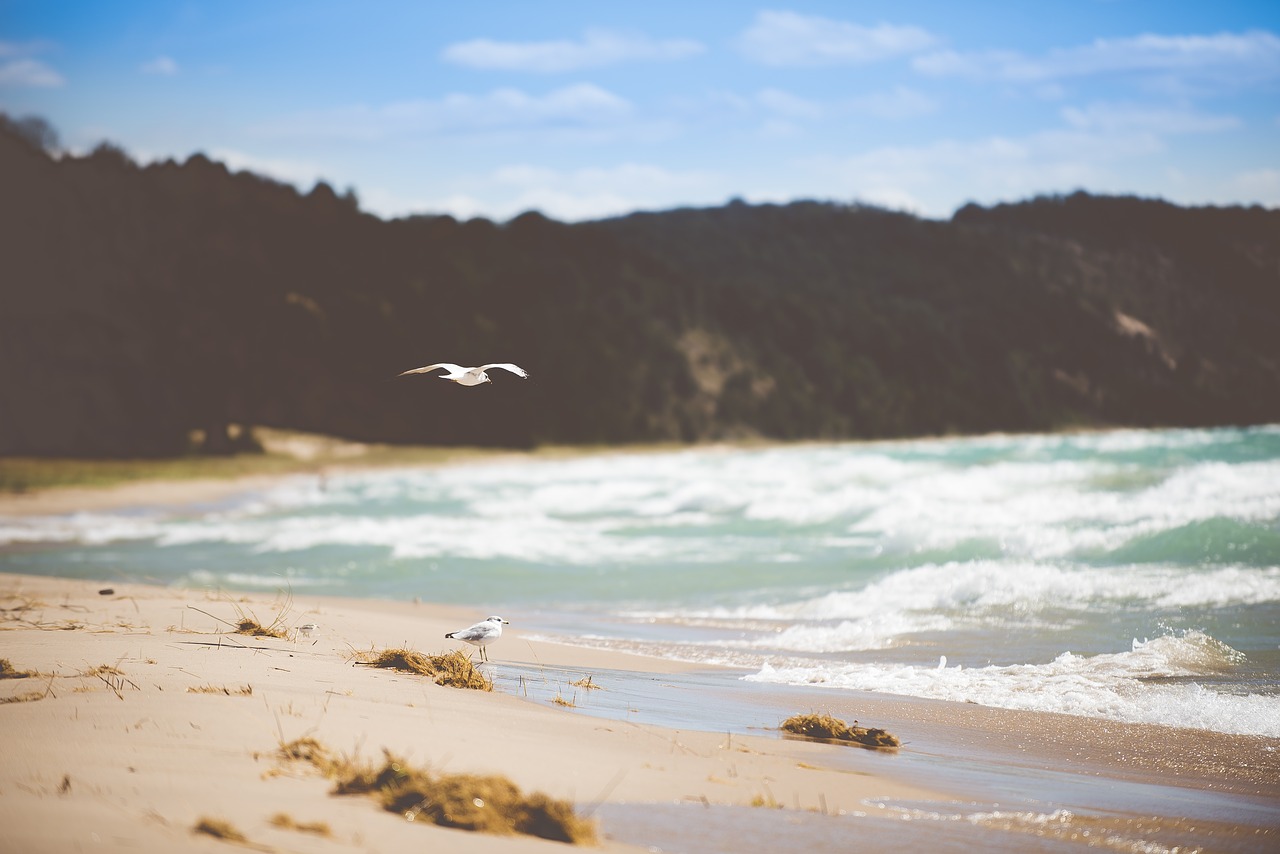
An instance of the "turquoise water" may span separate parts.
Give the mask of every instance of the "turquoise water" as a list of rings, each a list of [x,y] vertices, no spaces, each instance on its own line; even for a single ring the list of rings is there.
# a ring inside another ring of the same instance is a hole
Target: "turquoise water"
[[[620,454],[301,479],[218,506],[175,513],[161,509],[0,521],[0,571],[248,589],[461,603],[504,616],[547,637],[741,667],[745,679],[878,691],[1280,737],[1280,427],[1248,429],[1133,431]]]

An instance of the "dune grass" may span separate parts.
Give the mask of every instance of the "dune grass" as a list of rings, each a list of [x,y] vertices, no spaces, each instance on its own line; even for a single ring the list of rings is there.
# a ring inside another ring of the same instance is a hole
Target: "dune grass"
[[[896,748],[900,746],[899,739],[882,729],[861,727],[856,720],[852,726],[830,715],[820,714],[803,714],[790,717],[782,723],[780,728],[785,731],[808,738],[854,744],[859,746],[875,748]]]
[[[218,686],[210,684],[200,686],[188,687],[186,693],[213,694],[221,694],[229,696],[253,696],[253,687],[247,684],[239,688],[231,689],[225,686]]]
[[[325,837],[332,837],[332,830],[328,824],[322,821],[308,822],[298,822],[286,813],[281,812],[272,816],[270,822],[274,827]]]
[[[0,679],[13,679],[32,678],[39,675],[36,671],[18,670],[13,666],[9,659],[0,659]]]
[[[380,651],[370,651],[357,654],[356,662],[363,665],[404,671],[431,677],[437,684],[452,687],[489,691],[493,690],[493,682],[479,670],[465,653],[458,651],[435,655],[431,655],[404,648],[393,648]]]
[[[203,833],[229,842],[248,843],[248,838],[229,822],[223,819],[205,817],[201,817],[193,828],[194,832]]]

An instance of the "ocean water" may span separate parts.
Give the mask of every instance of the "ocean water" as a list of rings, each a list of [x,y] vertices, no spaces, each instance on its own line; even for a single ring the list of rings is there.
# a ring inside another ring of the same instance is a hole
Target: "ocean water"
[[[1280,738],[1280,426],[1246,429],[1135,431],[624,453],[293,479],[267,492],[177,514],[164,508],[37,518],[0,518],[0,571],[234,589],[274,590],[474,605],[478,616],[497,612],[545,638],[738,667],[744,680],[872,691]]]

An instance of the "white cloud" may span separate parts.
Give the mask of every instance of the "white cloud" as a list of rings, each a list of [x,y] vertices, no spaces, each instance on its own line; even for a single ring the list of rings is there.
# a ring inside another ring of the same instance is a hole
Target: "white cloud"
[[[149,62],[143,64],[140,69],[143,73],[164,76],[172,76],[177,74],[179,69],[175,60],[167,56],[159,56]]]
[[[319,165],[308,161],[285,158],[263,157],[235,149],[220,148],[209,151],[209,159],[225,164],[231,171],[246,171],[296,186],[305,192],[323,177],[324,170]]]
[[[31,88],[56,88],[65,85],[65,79],[54,69],[34,56],[47,50],[52,46],[48,42],[38,41],[23,43],[0,41],[0,87]]]
[[[433,198],[412,197],[378,188],[361,195],[363,205],[382,216],[401,216],[413,213],[448,213],[460,219],[482,216],[501,221],[534,209],[553,219],[572,222],[627,214],[636,210],[665,208],[684,203],[695,203],[711,198],[723,198],[717,175],[694,171],[678,172],[647,164],[626,163],[611,167],[587,167],[565,170],[522,164],[505,165],[483,175],[462,176],[460,182],[467,190],[447,193]]]
[[[744,55],[754,61],[771,66],[819,66],[875,62],[906,54],[915,53],[933,46],[937,40],[930,33],[917,27],[881,23],[871,27],[785,11],[761,11],[752,25],[740,38],[739,46]]]
[[[785,117],[810,119],[820,117],[823,111],[822,107],[816,103],[776,88],[766,88],[757,94],[756,99],[761,105],[773,112]]]
[[[592,84],[576,84],[541,95],[532,95],[515,88],[498,89],[484,95],[452,94],[436,100],[415,100],[372,107],[365,105],[301,114],[258,127],[257,131],[267,136],[343,139],[371,141],[399,134],[435,135],[468,134],[491,132],[549,132],[562,134],[606,129],[628,120],[633,110],[627,100]]]
[[[53,45],[46,41],[35,41],[20,43],[0,40],[0,59],[4,59],[31,56],[49,50]]]
[[[1237,128],[1242,124],[1238,118],[1228,115],[1211,115],[1188,109],[1168,109],[1137,104],[1116,104],[1096,103],[1083,108],[1067,107],[1062,110],[1062,115],[1067,124],[1076,129],[1104,131],[1139,130],[1160,134],[1170,134],[1216,132]]]
[[[55,70],[39,60],[27,58],[0,63],[0,86],[11,87],[52,88],[61,87],[65,82],[64,78]]]
[[[903,119],[917,117],[935,112],[938,107],[937,102],[922,93],[899,85],[890,91],[873,93],[855,98],[849,104],[857,112],[888,119]]]
[[[1267,31],[1254,30],[1242,33],[1222,33],[1211,35],[1168,36],[1148,34],[1116,39],[1098,39],[1086,45],[1054,49],[1041,56],[1029,56],[1013,51],[993,51],[970,53],[944,51],[916,57],[912,65],[922,73],[937,76],[955,76],[1032,83],[1072,77],[1131,72],[1213,76],[1243,82],[1271,79],[1280,75],[1280,37]]]
[[[828,158],[807,164],[812,171],[827,176],[829,192],[881,203],[935,217],[949,216],[959,204],[971,199],[982,202],[1018,198],[1086,186],[1103,192],[1126,190],[1114,167],[1159,153],[1164,147],[1156,135],[1140,132],[1100,133],[1069,129],[1048,131],[1020,137],[989,137],[973,140],[943,140],[926,145],[883,147],[845,158]]]
[[[852,98],[824,104],[801,97],[777,88],[767,88],[757,93],[754,100],[771,114],[766,124],[767,136],[793,136],[799,128],[798,121],[815,120],[834,115],[850,113],[888,119],[904,119],[928,114],[936,111],[938,105],[934,100],[919,92],[899,85],[891,90],[866,94]]]
[[[1235,176],[1233,183],[1242,204],[1256,203],[1272,207],[1280,206],[1280,169],[1268,168],[1241,173]]]
[[[704,52],[704,46],[693,40],[677,39],[657,41],[642,35],[621,33],[600,29],[589,29],[579,41],[562,40],[538,42],[501,42],[488,39],[478,39],[447,46],[440,56],[446,61],[475,68],[551,73],[606,66],[631,61],[665,61],[685,58]]]

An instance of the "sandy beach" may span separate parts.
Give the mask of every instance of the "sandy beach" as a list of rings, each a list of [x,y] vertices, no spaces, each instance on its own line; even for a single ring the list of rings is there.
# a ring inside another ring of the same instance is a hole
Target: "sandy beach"
[[[6,762],[0,780],[0,823],[13,850],[62,851],[99,846],[119,850],[216,850],[220,843],[191,834],[202,816],[227,820],[255,843],[281,850],[388,850],[403,845],[436,846],[435,850],[547,850],[556,843],[410,825],[361,798],[330,796],[328,780],[277,758],[279,745],[306,736],[339,751],[375,759],[386,749],[413,762],[455,772],[508,775],[520,788],[571,800],[584,810],[598,801],[739,804],[772,798],[807,809],[852,809],[870,798],[937,798],[939,793],[876,774],[877,755],[860,750],[863,772],[852,774],[824,762],[824,754],[845,748],[773,738],[671,730],[623,721],[611,723],[503,694],[437,686],[423,677],[355,665],[355,651],[400,646],[435,652],[451,647],[442,635],[470,621],[472,614],[449,609],[331,600],[283,605],[266,598],[203,594],[118,584],[110,595],[85,582],[7,576],[0,579],[4,657],[33,676],[0,682]],[[681,669],[674,665],[523,641],[514,629],[493,653],[497,663],[513,652],[525,663],[642,669],[651,674]],[[251,612],[260,622],[274,621],[284,607],[289,639],[253,638],[231,633],[228,624]],[[311,840],[268,824],[281,811],[301,822],[326,821],[332,835]],[[296,625],[317,623],[311,638],[300,638]]]
[[[223,850],[228,842],[193,830],[203,819],[226,822],[244,837],[239,846],[272,851],[389,851],[406,845],[441,851],[556,851],[565,844],[523,835],[496,836],[408,821],[366,796],[334,794],[334,782],[307,763],[284,759],[280,747],[307,738],[343,758],[376,763],[387,753],[438,773],[505,776],[522,790],[567,801],[598,826],[598,848],[609,851],[904,850],[929,846],[949,850],[1067,850],[1100,844],[1109,851],[1268,850],[1280,841],[1280,746],[1275,740],[854,692],[751,685],[738,672],[542,641],[514,623],[490,651],[493,692],[445,687],[419,675],[360,665],[359,653],[402,647],[434,654],[465,647],[442,636],[485,616],[470,608],[419,603],[257,594],[0,574],[0,656],[25,677],[0,680],[0,839],[13,851],[131,850]],[[898,751],[874,751],[782,737],[776,726],[790,714],[819,710],[893,732],[905,742]],[[183,487],[145,484],[97,492],[93,507],[214,500],[257,481]],[[69,512],[86,505],[78,490],[0,501],[0,514]],[[284,638],[249,637],[233,630],[243,617],[282,629]]]

